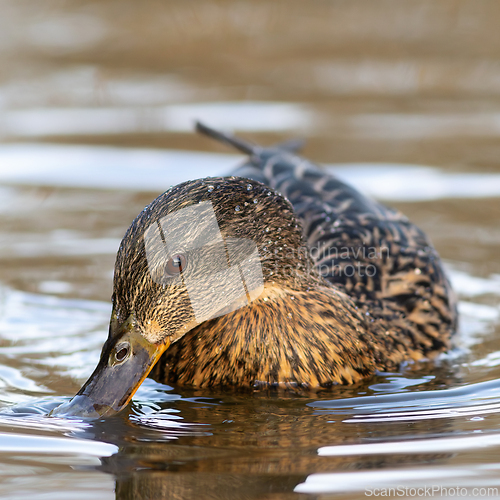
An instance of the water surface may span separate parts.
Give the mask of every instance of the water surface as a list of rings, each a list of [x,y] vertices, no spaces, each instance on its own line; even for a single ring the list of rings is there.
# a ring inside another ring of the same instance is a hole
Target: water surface
[[[500,488],[500,260],[500,137],[499,44],[494,36],[500,14],[497,2],[447,1],[438,3],[361,2],[148,2],[146,8],[130,1],[82,2],[75,0],[48,8],[32,1],[0,1],[0,359],[0,497],[12,499],[163,498],[363,498],[377,488],[401,487],[410,498],[411,488],[423,485],[449,488],[443,496],[454,497],[452,487],[474,498],[476,488]],[[192,133],[193,119],[234,130],[268,145],[296,135],[308,139],[304,153],[368,194],[404,211],[429,234],[442,257],[459,298],[460,326],[456,349],[436,361],[406,365],[400,372],[381,374],[364,383],[306,396],[235,393],[170,387],[147,379],[123,413],[105,420],[47,418],[47,413],[75,393],[94,368],[107,333],[114,257],[126,228],[142,208],[170,186],[191,178],[227,174],[243,157]]]

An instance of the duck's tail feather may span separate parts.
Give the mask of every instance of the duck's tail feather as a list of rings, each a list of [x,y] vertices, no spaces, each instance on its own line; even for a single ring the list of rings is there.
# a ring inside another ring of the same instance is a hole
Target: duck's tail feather
[[[234,136],[212,128],[198,121],[196,123],[196,131],[214,139],[234,147],[240,151],[246,154],[251,155],[257,153],[261,148],[258,146]]]
[[[259,146],[251,143],[235,136],[212,128],[198,121],[196,123],[196,131],[214,139],[229,145],[248,155],[252,155],[259,154],[263,149]],[[296,152],[302,148],[304,144],[303,139],[291,139],[273,146],[273,149],[278,149],[291,152]]]

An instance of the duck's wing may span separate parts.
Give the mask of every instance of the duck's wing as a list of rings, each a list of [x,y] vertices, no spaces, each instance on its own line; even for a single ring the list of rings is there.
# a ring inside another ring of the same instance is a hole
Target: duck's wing
[[[294,150],[278,146],[263,148],[218,132],[216,137],[250,155],[249,161],[235,170],[233,174],[265,183],[289,199],[302,225],[304,235],[317,267],[324,278],[350,295],[372,320],[391,335],[409,338],[416,349],[424,354],[448,346],[450,334],[456,329],[457,316],[454,296],[438,255],[427,236],[401,213],[376,202],[309,161],[294,154]]]

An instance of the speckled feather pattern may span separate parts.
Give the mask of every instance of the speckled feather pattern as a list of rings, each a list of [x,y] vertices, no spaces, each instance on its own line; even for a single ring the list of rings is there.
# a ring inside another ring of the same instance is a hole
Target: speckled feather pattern
[[[174,341],[150,374],[159,381],[199,386],[322,388],[337,384],[350,384],[371,376],[377,371],[396,370],[403,361],[430,357],[449,348],[451,335],[456,328],[457,316],[453,294],[437,254],[426,236],[402,214],[370,199],[286,148],[254,148],[248,162],[236,170],[232,178],[210,178],[184,183],[161,195],[139,215],[127,232],[117,257],[114,288],[114,313],[118,322],[133,311],[145,337],[155,341],[166,335]],[[152,282],[147,269],[143,235],[149,223],[181,208],[207,200],[212,202],[223,238],[250,237],[256,243],[262,263],[265,287],[263,295],[249,305],[218,318],[196,325],[188,331],[182,325],[194,325],[188,298],[181,287],[168,289]]]
[[[411,339],[411,343],[424,355],[449,347],[450,335],[457,327],[457,315],[454,295],[437,252],[425,234],[402,214],[362,195],[351,187],[321,170],[310,162],[289,153],[271,152],[256,158],[236,171],[237,175],[254,176],[279,191],[291,201],[303,228],[308,247],[314,248],[313,257],[324,278],[351,296],[372,322],[382,320],[388,323],[387,331],[397,335],[390,327],[397,327],[398,334]],[[350,273],[341,272],[350,265]],[[368,276],[365,269],[373,265]],[[349,276],[353,269],[358,271]]]

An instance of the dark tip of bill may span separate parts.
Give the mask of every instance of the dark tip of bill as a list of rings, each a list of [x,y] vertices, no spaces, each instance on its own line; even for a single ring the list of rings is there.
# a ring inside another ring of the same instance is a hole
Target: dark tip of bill
[[[65,418],[74,417],[94,419],[99,418],[112,409],[103,405],[94,405],[88,397],[84,395],[77,395],[69,401],[53,409],[47,416]]]

